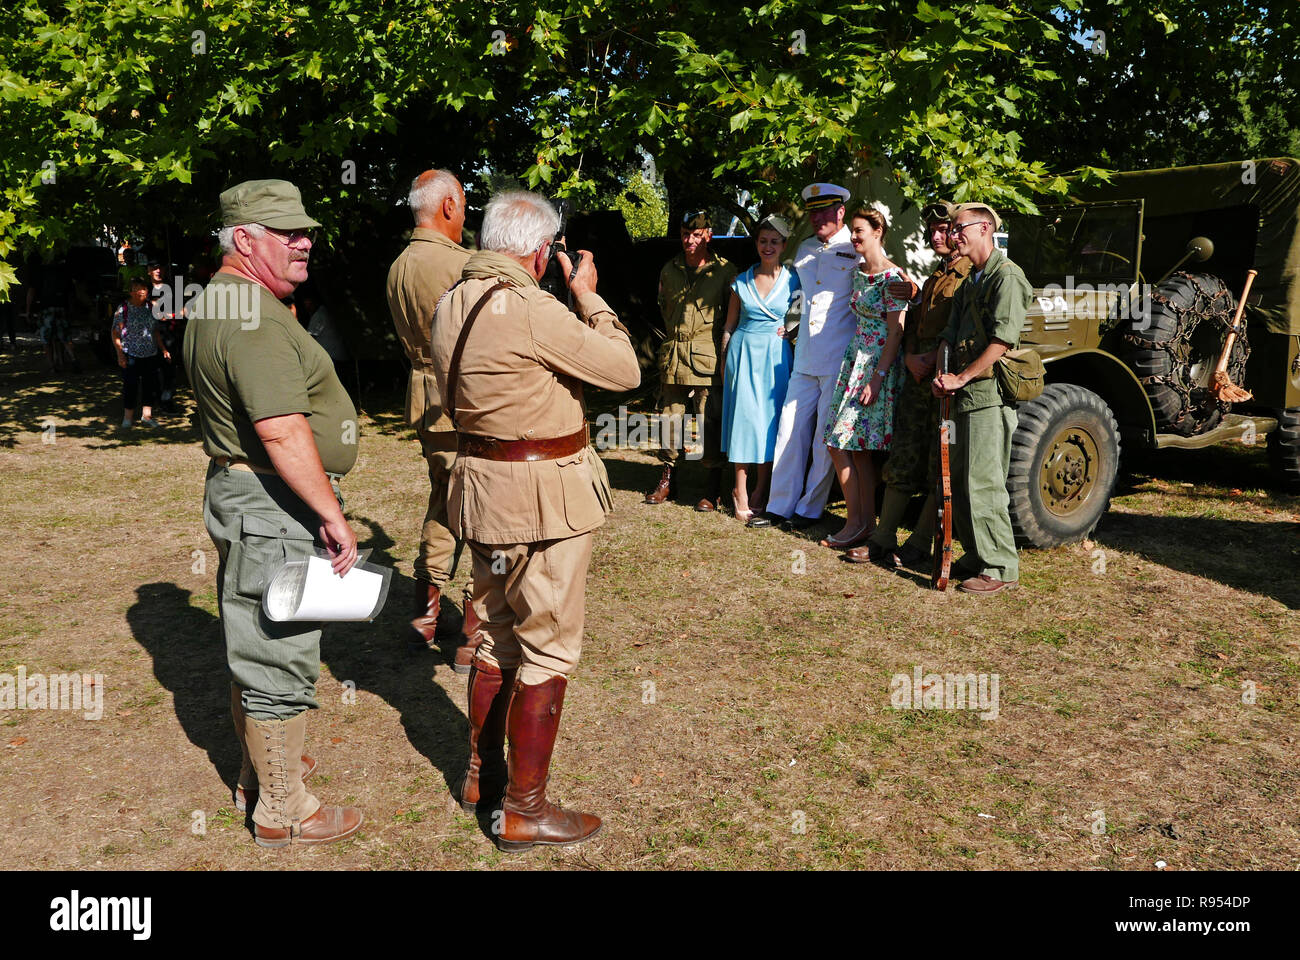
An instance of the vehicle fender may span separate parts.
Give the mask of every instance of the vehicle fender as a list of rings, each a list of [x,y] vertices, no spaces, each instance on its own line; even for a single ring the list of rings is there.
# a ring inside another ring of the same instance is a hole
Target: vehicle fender
[[[1129,367],[1112,354],[1096,348],[1080,347],[1055,351],[1039,349],[1046,368],[1046,382],[1051,383],[1073,383],[1097,393],[1112,410],[1120,426],[1123,445],[1127,449],[1154,448],[1156,443],[1155,420],[1150,401],[1141,383]]]

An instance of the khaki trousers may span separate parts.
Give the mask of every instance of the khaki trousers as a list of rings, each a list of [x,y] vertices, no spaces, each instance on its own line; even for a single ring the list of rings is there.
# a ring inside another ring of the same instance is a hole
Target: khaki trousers
[[[702,416],[701,435],[696,442],[702,442],[703,452],[701,463],[704,467],[720,467],[726,462],[721,450],[722,391],[720,386],[700,385],[662,384],[660,393],[661,439],[675,439],[678,444],[682,443],[686,416]],[[682,457],[681,446],[667,445],[661,447],[657,453],[658,459],[665,464],[676,466]],[[674,424],[675,436],[666,436],[669,421]]]
[[[519,667],[518,679],[525,684],[539,684],[557,676],[567,676],[577,664],[580,655],[585,613],[585,588],[594,535],[590,532],[565,539],[508,545],[467,542],[473,557],[473,593],[476,610],[481,611],[483,640],[475,655],[504,670]]]
[[[422,428],[416,428],[428,467],[430,490],[428,504],[423,524],[418,554],[414,566],[414,579],[442,588],[450,577],[455,550],[455,538],[447,526],[447,507],[449,476],[456,457],[456,432],[430,432]]]

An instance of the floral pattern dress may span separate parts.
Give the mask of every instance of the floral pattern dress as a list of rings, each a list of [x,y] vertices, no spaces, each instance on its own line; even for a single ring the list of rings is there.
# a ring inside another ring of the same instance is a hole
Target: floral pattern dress
[[[902,348],[888,371],[883,371],[880,394],[869,407],[861,401],[861,391],[874,375],[887,340],[886,313],[907,309],[907,301],[890,297],[886,287],[891,281],[905,279],[900,268],[894,267],[880,274],[867,274],[856,268],[853,277],[852,308],[857,318],[857,330],[846,350],[831,403],[824,440],[828,446],[845,450],[887,450],[892,440],[895,403],[903,381]]]

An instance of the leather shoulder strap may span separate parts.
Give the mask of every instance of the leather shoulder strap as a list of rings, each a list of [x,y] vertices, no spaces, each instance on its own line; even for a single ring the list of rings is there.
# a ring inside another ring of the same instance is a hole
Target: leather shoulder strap
[[[498,291],[512,285],[503,279],[488,289],[472,307],[463,324],[450,361],[447,383],[447,394],[443,403],[443,412],[450,416],[454,426],[460,429],[456,423],[456,410],[458,395],[459,368],[464,348],[469,334],[474,322],[491,297]]]

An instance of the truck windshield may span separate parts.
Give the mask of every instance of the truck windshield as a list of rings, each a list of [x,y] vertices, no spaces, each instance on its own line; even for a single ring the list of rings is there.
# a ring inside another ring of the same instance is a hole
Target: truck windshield
[[[1040,215],[1012,215],[1008,217],[1009,258],[1021,267],[1034,287],[1065,283],[1065,277],[1073,277],[1076,283],[1133,283],[1137,279],[1139,264],[1139,239],[1142,215],[1142,202],[1114,203],[1044,207]]]

